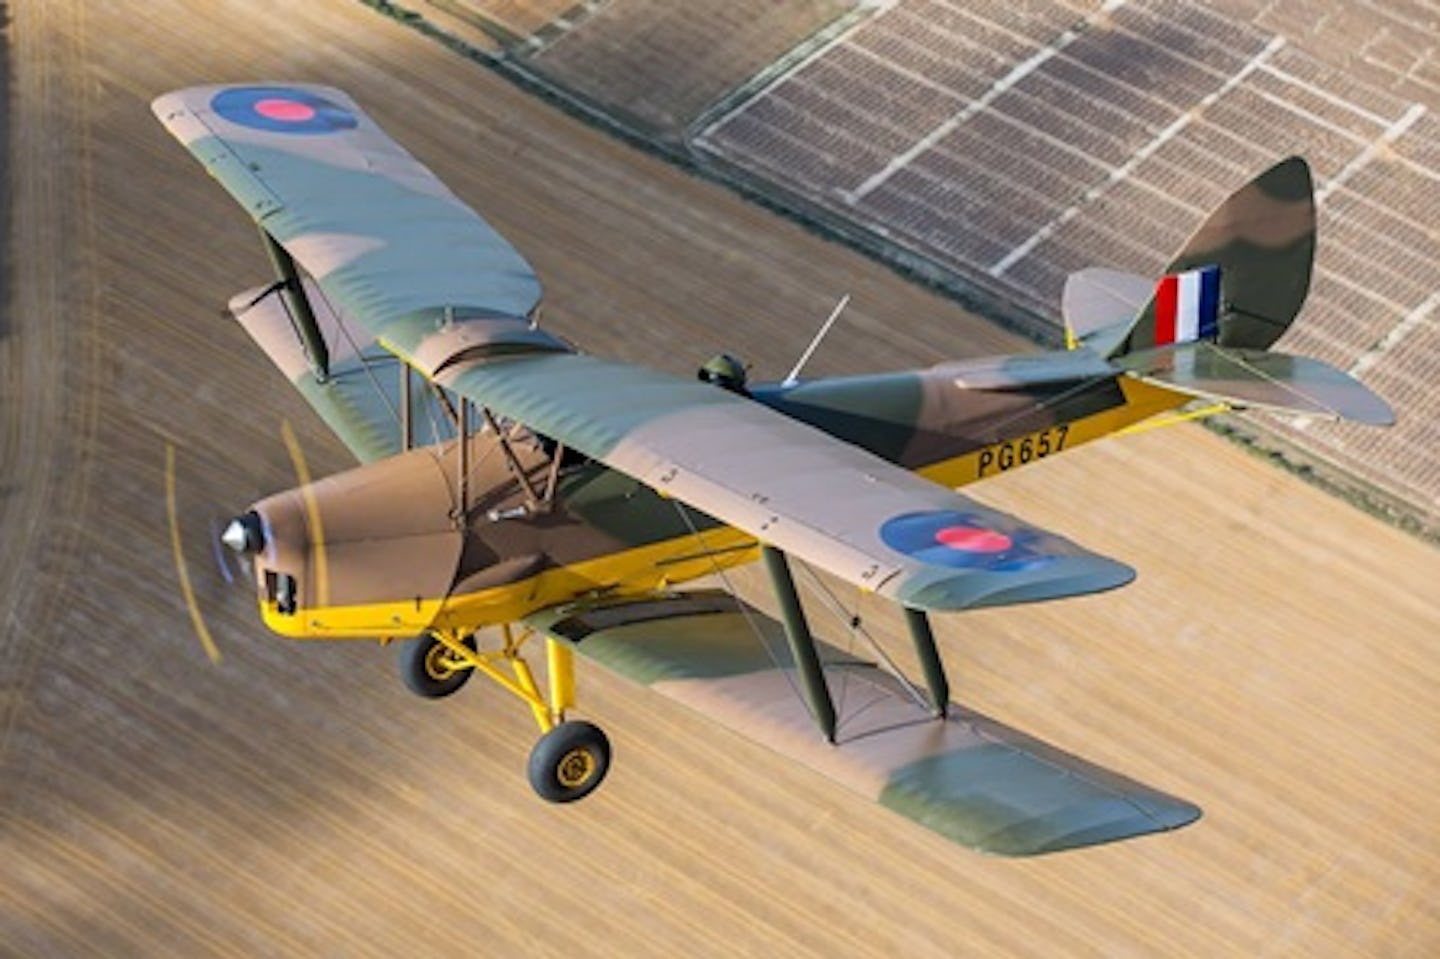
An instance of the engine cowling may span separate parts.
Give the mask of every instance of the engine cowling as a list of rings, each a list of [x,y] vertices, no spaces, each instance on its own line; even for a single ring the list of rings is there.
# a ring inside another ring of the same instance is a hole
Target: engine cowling
[[[271,630],[290,637],[367,637],[418,634],[431,626],[453,586],[465,536],[455,519],[458,502],[450,459],[435,447],[419,449],[360,467],[263,499],[229,525],[222,538],[232,548],[252,556],[262,617]]]

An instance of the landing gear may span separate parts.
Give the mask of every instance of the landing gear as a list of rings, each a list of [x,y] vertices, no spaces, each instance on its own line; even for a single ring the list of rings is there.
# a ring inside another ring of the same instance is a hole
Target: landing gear
[[[474,668],[458,656],[452,648],[427,634],[401,643],[397,657],[397,663],[402,680],[413,693],[426,698],[440,698],[453,694],[471,678]],[[473,654],[478,649],[472,635],[459,642]]]
[[[536,793],[549,802],[566,803],[581,799],[598,787],[608,771],[612,752],[606,735],[592,723],[566,720],[566,711],[575,705],[573,649],[555,638],[546,639],[547,688],[543,693],[522,653],[522,646],[535,634],[528,628],[518,632],[504,625],[501,648],[479,652],[473,635],[461,635],[459,630],[439,630],[406,643],[400,654],[401,670],[407,686],[421,695],[433,697],[451,694],[473,674],[478,672],[528,705],[542,734],[531,753],[527,775]]]
[[[536,793],[545,800],[554,803],[568,803],[582,798],[598,787],[608,771],[611,753],[609,742],[602,730],[589,722],[569,721],[557,725],[539,739],[531,753],[528,765],[528,778]]]

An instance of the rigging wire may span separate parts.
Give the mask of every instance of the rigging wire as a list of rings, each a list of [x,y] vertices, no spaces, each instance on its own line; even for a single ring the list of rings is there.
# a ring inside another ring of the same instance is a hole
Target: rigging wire
[[[372,386],[386,408],[398,429],[404,428],[399,412],[391,402],[386,392],[381,385],[372,367],[372,363],[385,361],[366,357],[348,328],[346,323],[339,311],[335,309],[324,289],[317,284],[315,288],[324,304],[336,321],[336,326],[356,356],[371,382]],[[400,357],[390,354],[397,363],[405,363]]]
[[[735,602],[737,608],[773,664],[785,679],[795,697],[802,702],[806,702],[797,685],[791,671],[794,665],[788,666],[780,660],[747,604],[742,600],[727,573],[717,560],[718,553],[708,546],[703,535],[694,524],[687,509],[680,501],[672,499],[672,503],[699,546],[702,554],[710,560],[713,572],[721,581],[725,590]]]
[[[860,636],[875,654],[883,669],[894,677],[922,709],[928,710],[932,707],[922,696],[916,685],[908,679],[881,645],[865,627],[858,613],[858,597],[856,613],[852,614],[848,612],[823,579],[806,564],[801,563],[801,568],[811,585],[815,586],[825,607],[835,615],[845,620],[852,644],[856,635]]]

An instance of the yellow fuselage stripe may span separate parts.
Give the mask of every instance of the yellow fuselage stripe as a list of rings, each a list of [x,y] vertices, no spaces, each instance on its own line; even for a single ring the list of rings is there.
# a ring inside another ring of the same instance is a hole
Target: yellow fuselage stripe
[[[916,470],[917,474],[938,484],[952,488],[959,488],[982,479],[988,479],[1008,470],[1113,434],[1136,423],[1189,402],[1193,397],[1163,389],[1123,375],[1118,381],[1126,403],[1102,412],[996,443],[954,458],[934,463]],[[1000,454],[1013,451],[1028,440],[1033,450],[1042,438],[1052,442],[1063,428],[1063,445],[1049,453],[1040,453],[1024,460],[1014,456],[1007,461]]]
[[[261,601],[262,618],[272,631],[293,638],[367,638],[414,635],[432,628],[468,631],[517,621],[532,612],[586,595],[626,596],[643,594],[753,561],[758,555],[758,543],[750,535],[730,527],[715,527],[702,532],[704,550],[700,551],[692,534],[634,547],[543,572],[512,583],[440,599],[409,600],[301,610],[292,615],[281,614],[274,602]]]

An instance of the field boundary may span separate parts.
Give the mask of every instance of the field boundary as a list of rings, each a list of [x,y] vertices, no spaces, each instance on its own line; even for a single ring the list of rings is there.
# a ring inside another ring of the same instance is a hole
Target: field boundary
[[[683,143],[678,145],[638,129],[582,93],[549,80],[507,50],[488,52],[438,25],[422,13],[388,0],[358,0],[359,3],[416,31],[590,125],[681,170],[724,187],[830,241],[843,244],[894,270],[899,276],[932,289],[995,324],[1047,349],[1060,346],[1059,325],[985,284],[884,235],[879,228],[834,214],[797,192],[759,176],[719,156],[691,147],[691,134],[726,110],[742,102],[880,10],[884,4],[862,4],[798,46],[795,53],[772,65],[702,112],[687,128]],[[1440,545],[1440,515],[1377,487],[1310,450],[1303,450],[1258,420],[1221,415],[1202,423],[1212,432],[1380,520],[1431,544]]]

